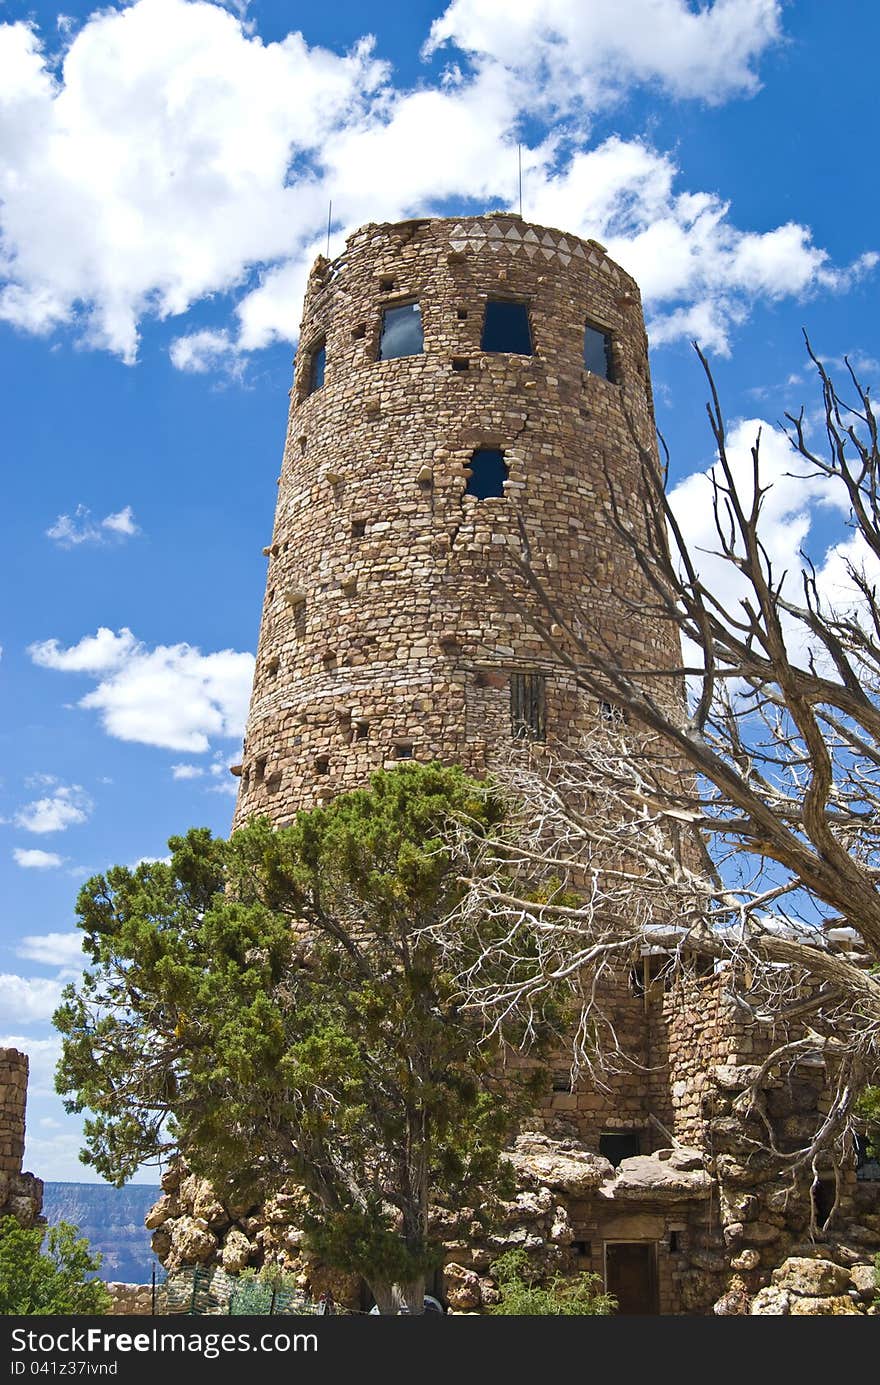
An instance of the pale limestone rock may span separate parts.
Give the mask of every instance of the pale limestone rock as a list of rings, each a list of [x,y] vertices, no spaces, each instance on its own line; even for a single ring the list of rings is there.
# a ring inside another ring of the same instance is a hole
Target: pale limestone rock
[[[224,1270],[231,1275],[239,1274],[247,1266],[252,1250],[251,1243],[241,1230],[234,1228],[226,1235],[221,1256],[221,1262]]]
[[[516,1139],[510,1161],[520,1176],[533,1185],[537,1184],[567,1193],[575,1197],[586,1195],[612,1174],[612,1167],[607,1160],[588,1151],[577,1140],[555,1140],[536,1132],[527,1132]]]
[[[636,1156],[623,1160],[618,1167],[617,1175],[608,1191],[616,1200],[645,1199],[672,1201],[702,1197],[707,1195],[712,1185],[712,1180],[702,1167],[702,1158],[694,1151],[686,1151],[679,1158],[676,1151],[663,1160],[655,1155]],[[699,1159],[698,1167],[693,1167],[695,1156]]]
[[[185,1173],[185,1167],[181,1161],[175,1159],[162,1174],[160,1178],[160,1184],[164,1193],[172,1193],[178,1190]]]
[[[175,1221],[171,1234],[171,1247],[175,1261],[180,1265],[207,1263],[216,1251],[218,1244],[217,1237],[203,1224],[188,1216],[184,1216]]]
[[[567,1209],[559,1204],[554,1211],[554,1216],[549,1233],[549,1239],[551,1243],[559,1245],[570,1245],[575,1240]]]
[[[449,1306],[456,1311],[471,1311],[480,1307],[482,1299],[480,1280],[475,1272],[457,1264],[453,1263],[446,1266],[444,1272],[444,1296]]]
[[[203,1180],[193,1201],[193,1215],[198,1219],[205,1221],[210,1226],[215,1228],[230,1224],[230,1216],[215,1194],[209,1181]]]
[[[179,1201],[175,1194],[163,1194],[149,1210],[144,1220],[145,1227],[150,1230],[154,1230],[160,1227],[172,1217],[179,1213]]]
[[[772,1283],[795,1294],[810,1297],[838,1296],[850,1286],[850,1274],[847,1269],[828,1260],[791,1257],[771,1273]]]
[[[744,1289],[736,1287],[729,1290],[719,1298],[713,1306],[713,1313],[720,1316],[743,1315],[749,1315],[749,1298]]]
[[[793,1295],[787,1291],[776,1286],[768,1286],[759,1291],[752,1302],[750,1311],[751,1315],[763,1315],[776,1316],[789,1314]]]
[[[860,1315],[860,1310],[847,1295],[834,1296],[812,1297],[793,1295],[789,1311],[792,1316],[815,1316]]]
[[[751,1271],[757,1268],[760,1264],[760,1254],[755,1248],[746,1248],[731,1259],[731,1268],[738,1270]]]
[[[849,1275],[851,1283],[861,1298],[870,1302],[876,1294],[880,1293],[880,1287],[877,1283],[877,1272],[872,1264],[853,1264],[849,1269]]]

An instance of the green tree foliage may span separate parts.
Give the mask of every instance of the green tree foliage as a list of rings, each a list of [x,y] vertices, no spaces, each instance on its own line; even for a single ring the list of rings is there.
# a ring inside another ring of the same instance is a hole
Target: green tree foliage
[[[107,1312],[111,1301],[106,1287],[100,1280],[86,1278],[99,1270],[101,1254],[91,1254],[87,1240],[78,1237],[76,1227],[63,1221],[52,1227],[23,1228],[12,1216],[0,1218],[0,1315],[100,1315]]]
[[[303,1219],[313,1250],[331,1265],[364,1276],[385,1312],[400,1297],[420,1312],[425,1274],[435,1257],[429,1218],[431,1203],[484,1206],[506,1171],[501,1151],[519,1112],[534,1101],[539,1073],[507,1060],[520,1037],[513,1016],[488,1036],[463,1003],[452,977],[473,939],[453,913],[463,890],[448,831],[452,818],[484,831],[497,826],[502,806],[480,785],[455,768],[412,765],[374,775],[370,788],[343,795],[279,831],[258,819],[225,843],[200,828],[170,842],[172,862],[115,868],[85,884],[77,904],[91,966],[54,1017],[64,1039],[57,1084],[72,1111],[87,1109],[85,1161],[119,1185],[143,1163],[182,1149],[192,1167],[222,1187],[265,1197],[289,1180],[304,1188]],[[537,1029],[539,1042],[549,1034],[549,1007]]]
[[[489,1310],[494,1314],[522,1316],[553,1315],[610,1315],[617,1307],[616,1299],[602,1291],[600,1276],[588,1272],[569,1277],[557,1273],[543,1284],[539,1273],[530,1263],[523,1249],[514,1249],[504,1253],[490,1268],[498,1284],[501,1300]]]

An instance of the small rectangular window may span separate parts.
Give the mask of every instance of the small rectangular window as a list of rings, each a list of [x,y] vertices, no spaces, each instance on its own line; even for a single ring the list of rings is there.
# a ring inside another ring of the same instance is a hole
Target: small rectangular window
[[[322,341],[313,347],[309,353],[306,389],[306,397],[324,386],[326,358],[326,343]]]
[[[465,493],[480,499],[504,496],[503,485],[508,476],[508,468],[502,451],[495,449],[479,449],[473,453],[470,463],[471,474],[468,480]]]
[[[546,740],[546,680],[544,675],[537,673],[512,673],[510,682],[512,734],[517,738],[541,740]]]
[[[394,743],[394,758],[400,760],[413,758],[413,742],[402,741]]]
[[[351,537],[356,540],[364,538],[366,533],[366,519],[357,518],[352,520],[351,525]]]
[[[584,369],[614,383],[612,344],[611,335],[603,330],[586,323],[584,334],[583,355]]]
[[[489,299],[486,304],[481,344],[482,351],[529,355],[533,352],[527,303]]]
[[[613,1131],[600,1134],[599,1147],[599,1153],[616,1167],[625,1159],[639,1155],[641,1151],[641,1143],[639,1131]]]
[[[386,360],[419,354],[423,353],[423,332],[419,304],[415,302],[397,307],[387,308],[382,312],[382,327],[379,348],[379,360]]]

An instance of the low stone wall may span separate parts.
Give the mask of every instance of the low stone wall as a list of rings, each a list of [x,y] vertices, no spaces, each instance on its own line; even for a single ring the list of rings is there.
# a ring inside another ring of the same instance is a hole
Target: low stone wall
[[[106,1286],[111,1298],[111,1306],[108,1310],[109,1315],[125,1315],[130,1316],[151,1315],[153,1311],[153,1290],[151,1284],[139,1285],[120,1282],[109,1282]],[[157,1294],[156,1313],[164,1312],[164,1304],[162,1290],[158,1289]]]

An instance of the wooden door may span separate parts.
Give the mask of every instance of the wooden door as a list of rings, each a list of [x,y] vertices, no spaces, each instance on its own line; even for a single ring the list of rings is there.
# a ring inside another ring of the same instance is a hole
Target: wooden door
[[[618,1301],[618,1313],[625,1315],[649,1314],[656,1315],[659,1311],[656,1268],[656,1247],[654,1242],[608,1242],[605,1247],[606,1259],[606,1288]]]

